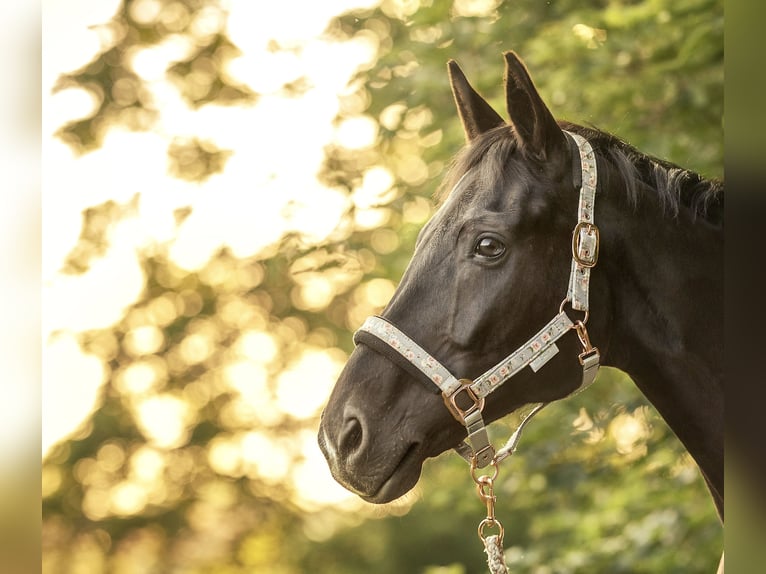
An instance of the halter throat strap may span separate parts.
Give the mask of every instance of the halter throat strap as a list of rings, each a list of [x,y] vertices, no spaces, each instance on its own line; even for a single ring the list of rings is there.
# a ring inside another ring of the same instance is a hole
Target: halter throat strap
[[[503,448],[496,452],[490,442],[482,415],[485,397],[529,365],[535,373],[559,352],[555,342],[571,330],[575,330],[584,350],[578,357],[583,369],[581,384],[571,395],[589,386],[595,378],[600,364],[599,350],[591,345],[585,324],[588,318],[590,270],[598,260],[599,232],[594,223],[594,206],[597,181],[596,163],[592,148],[584,137],[564,131],[568,140],[575,145],[578,154],[573,156],[580,168],[574,170],[575,188],[579,187],[578,220],[573,232],[572,243],[572,259],[567,294],[557,314],[526,342],[497,364],[474,380],[459,379],[413,340],[385,318],[377,316],[369,317],[354,335],[354,344],[364,344],[392,361],[436,393],[441,393],[447,407],[453,415],[467,429],[467,440],[454,450],[480,469],[514,453],[521,431],[529,420],[548,403],[538,403],[527,415]],[[568,302],[574,310],[585,312],[585,320],[572,321],[563,308]]]

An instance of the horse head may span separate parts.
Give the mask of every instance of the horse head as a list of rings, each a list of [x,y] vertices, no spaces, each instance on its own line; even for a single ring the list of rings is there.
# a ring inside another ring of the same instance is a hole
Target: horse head
[[[580,164],[577,149],[541,99],[522,61],[511,51],[506,56],[505,94],[510,122],[506,122],[470,85],[455,61],[448,64],[452,90],[468,143],[443,183],[448,193],[418,236],[414,254],[393,296],[380,316],[411,338],[455,376],[472,379],[498,363],[550,320],[561,307],[567,292],[572,256],[572,231],[577,223]],[[322,418],[318,441],[336,480],[366,500],[382,504],[403,495],[417,483],[424,461],[456,446],[466,437],[466,430],[446,407],[438,389],[370,344],[358,342],[334,388]],[[487,397],[482,410],[487,423],[530,403],[547,403],[567,396],[579,387],[583,373],[577,355],[583,350],[574,333],[558,340],[558,351],[538,373],[526,368]],[[609,297],[606,283],[594,277],[591,290],[594,306],[589,330],[606,343]]]

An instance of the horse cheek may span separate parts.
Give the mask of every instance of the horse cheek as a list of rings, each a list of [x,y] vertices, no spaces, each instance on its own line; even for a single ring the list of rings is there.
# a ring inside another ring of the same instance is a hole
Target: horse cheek
[[[458,270],[453,279],[455,283],[453,287],[449,321],[449,336],[451,341],[460,348],[469,348],[476,347],[488,321],[493,308],[492,302],[498,295],[492,291],[488,276],[481,269],[466,269],[467,266]]]

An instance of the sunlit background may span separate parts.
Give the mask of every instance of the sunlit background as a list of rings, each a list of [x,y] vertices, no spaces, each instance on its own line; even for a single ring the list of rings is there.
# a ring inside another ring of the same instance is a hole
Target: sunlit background
[[[56,442],[76,431],[101,402],[102,386],[110,379],[128,400],[131,413],[152,448],[171,449],[185,443],[194,411],[210,397],[169,391],[166,383],[176,369],[202,364],[215,371],[202,393],[235,392],[228,419],[255,417],[268,426],[286,416],[302,421],[316,416],[346,356],[319,332],[289,351],[289,364],[283,364],[284,337],[273,333],[261,307],[241,296],[263,282],[264,268],[255,261],[241,266],[214,261],[222,249],[241,261],[256,257],[287,234],[297,233],[306,245],[324,243],[337,229],[350,201],[373,204],[393,183],[385,169],[370,170],[352,198],[316,179],[324,160],[323,147],[335,142],[351,149],[372,146],[377,125],[362,114],[334,124],[354,71],[374,60],[376,47],[370,38],[341,42],[320,38],[331,17],[365,2],[278,3],[268,9],[247,0],[200,6],[145,0],[126,4],[129,18],[138,24],[161,28],[167,35],[155,45],[134,46],[123,56],[143,85],[128,76],[115,81],[108,96],[116,110],[111,129],[91,127],[87,137],[104,137],[99,148],[81,156],[82,149],[55,135],[67,122],[92,115],[104,96],[60,81],[61,74],[81,67],[103,48],[115,43],[126,30],[106,25],[122,3],[93,0],[73,3],[47,2],[44,15],[45,47],[42,90],[47,93],[43,118],[45,174],[43,266],[45,363],[42,448],[44,457]],[[329,479],[325,464],[316,456],[315,438],[310,431],[295,439],[306,456],[299,471],[288,474],[290,449],[257,432],[237,432],[210,447],[210,463],[215,469],[230,473],[241,466],[264,470],[275,480],[293,480],[309,502],[334,502],[349,496]],[[162,329],[182,317],[196,317],[203,303],[195,289],[171,289],[191,274],[231,295],[219,320],[192,322],[172,353],[159,360],[156,353],[168,346]],[[290,296],[301,309],[324,309],[340,285],[356,278],[315,276],[308,269]],[[250,91],[240,105],[199,107],[193,98],[206,96],[216,74]],[[124,319],[126,327],[122,344],[131,360],[115,372],[108,362],[116,355],[115,340],[100,340],[87,351],[80,346],[80,333],[108,329]],[[147,253],[162,255],[168,290],[126,314],[141,298],[148,280],[140,258]],[[164,73],[174,62],[188,57],[224,32],[234,44],[193,60],[195,68],[175,84]],[[139,482],[109,487],[123,512],[136,513],[147,496]],[[158,121],[144,132],[120,123],[126,114],[139,123],[152,113]],[[216,352],[224,330],[237,333],[225,350]],[[299,80],[306,87],[297,95],[286,93],[285,85]],[[307,328],[298,322],[279,326],[301,332]],[[94,213],[84,231],[82,213]],[[292,51],[274,51],[275,43]],[[266,381],[277,374],[272,389]],[[109,510],[98,505],[97,516]],[[154,110],[141,109],[149,101]]]
[[[47,0],[43,3],[42,116],[43,187],[42,324],[44,362],[42,416],[43,572],[275,572],[392,572],[463,573],[479,571],[483,560],[472,526],[481,513],[461,461],[443,457],[428,465],[418,495],[383,508],[366,505],[333,482],[315,442],[319,413],[351,349],[350,332],[391,297],[419,229],[432,212],[431,196],[463,135],[452,108],[444,63],[456,57],[483,92],[500,103],[501,51],[516,48],[539,72],[541,90],[559,116],[601,124],[642,148],[713,176],[721,175],[721,5],[714,1],[600,3],[394,0],[283,1],[266,4],[249,0]],[[582,400],[552,407],[527,435],[536,448],[518,462],[501,487],[509,517],[507,558],[520,572],[629,571],[707,571],[719,553],[721,533],[697,469],[658,416],[620,373],[606,372],[599,387]]]

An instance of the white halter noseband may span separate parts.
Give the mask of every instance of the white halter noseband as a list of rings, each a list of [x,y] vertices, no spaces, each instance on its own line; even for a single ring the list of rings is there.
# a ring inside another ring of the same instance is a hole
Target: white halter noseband
[[[594,205],[597,182],[596,160],[592,148],[585,138],[570,132],[565,132],[576,144],[579,151],[581,170],[578,222],[573,231],[572,244],[572,261],[567,294],[556,316],[525,343],[493,367],[474,380],[458,379],[421,347],[386,319],[376,316],[368,317],[354,336],[355,342],[366,343],[398,363],[410,371],[425,377],[439,388],[446,405],[455,418],[467,428],[468,437],[455,450],[479,469],[513,454],[524,425],[548,403],[539,403],[529,412],[504,446],[496,453],[490,442],[482,415],[484,398],[528,365],[535,373],[558,352],[556,341],[569,331],[575,329],[583,347],[579,360],[583,368],[582,381],[575,393],[581,391],[592,383],[598,371],[600,359],[599,350],[591,345],[585,325],[588,317],[590,270],[597,263],[599,246],[599,232],[594,223]],[[573,309],[585,312],[585,319],[573,322],[563,310],[567,302]],[[464,409],[458,402],[466,404],[466,396],[471,404]],[[376,342],[386,343],[382,349]]]

